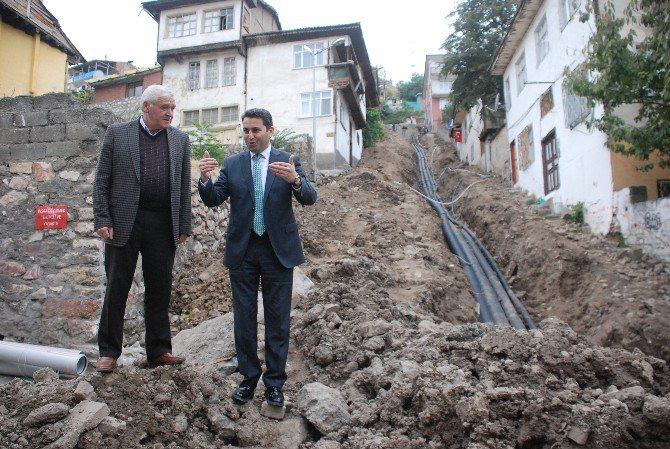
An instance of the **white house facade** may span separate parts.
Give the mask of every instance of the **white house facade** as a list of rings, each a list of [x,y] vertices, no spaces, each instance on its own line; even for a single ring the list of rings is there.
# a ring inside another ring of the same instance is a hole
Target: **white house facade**
[[[358,164],[362,153],[362,130],[365,125],[366,107],[378,105],[376,74],[371,66],[359,24],[341,25],[282,31],[277,12],[263,0],[232,0],[217,2],[199,0],[159,0],[143,3],[143,7],[158,23],[158,58],[163,66],[163,83],[175,92],[179,112],[174,119],[175,126],[188,130],[198,123],[210,124],[224,145],[240,146],[243,142],[239,124],[242,111],[254,107],[265,108],[272,113],[276,130],[290,129],[298,134],[306,134],[314,138],[316,153],[310,155],[312,166],[320,170],[339,169]]]
[[[586,1],[564,0],[523,0],[519,6],[510,30],[498,50],[491,67],[492,74],[503,76],[507,132],[510,149],[512,177],[515,184],[538,197],[551,202],[556,212],[564,212],[567,206],[583,201],[587,211],[585,219],[595,233],[608,233],[612,219],[613,197],[612,169],[609,150],[605,147],[606,135],[595,129],[588,129],[585,122],[602,111],[588,109],[585,100],[571,93],[565,83],[565,71],[577,70],[584,57],[584,50],[595,27],[593,16],[586,22],[579,21],[580,11],[584,9]]]
[[[449,104],[449,95],[452,90],[453,82],[456,77],[452,75],[444,76],[442,73],[444,54],[435,54],[426,56],[424,71],[424,77],[423,96],[425,100],[425,123],[431,131],[436,131],[441,125],[444,126],[442,118],[442,112]]]

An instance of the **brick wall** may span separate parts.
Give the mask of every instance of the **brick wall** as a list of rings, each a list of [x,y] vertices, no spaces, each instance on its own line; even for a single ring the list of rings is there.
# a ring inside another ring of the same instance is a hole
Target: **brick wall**
[[[104,290],[103,245],[93,230],[92,185],[100,144],[108,125],[121,119],[105,109],[84,105],[67,94],[50,94],[39,97],[10,97],[0,99],[0,239],[0,333],[9,339],[65,347],[76,347],[95,352],[97,327]],[[198,175],[194,164],[192,178],[193,227],[195,236],[179,248],[175,266],[178,270],[183,260],[198,252],[215,250],[222,240],[229,210],[226,206],[213,211],[204,207],[198,197],[195,181]],[[139,270],[129,296],[126,317],[126,345],[141,340],[143,329],[143,283]],[[53,230],[35,230],[35,210],[38,205],[68,205],[68,228]]]
[[[121,84],[119,85],[112,85],[100,87],[96,88],[93,95],[93,103],[96,104],[103,103],[108,101],[120,99],[125,98],[126,94],[126,84]]]

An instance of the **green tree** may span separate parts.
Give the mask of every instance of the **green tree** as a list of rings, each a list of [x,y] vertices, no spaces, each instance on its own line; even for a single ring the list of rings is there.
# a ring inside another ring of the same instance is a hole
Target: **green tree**
[[[201,159],[205,151],[208,151],[211,157],[216,159],[219,164],[222,164],[225,157],[225,150],[219,140],[214,135],[211,130],[211,125],[207,124],[196,123],[194,125],[196,129],[186,132],[190,137],[191,154],[194,159]]]
[[[387,105],[382,105],[380,113],[381,119],[385,124],[401,123],[405,121],[414,111],[404,106],[400,109],[395,110]]]
[[[670,167],[670,2],[650,0],[632,0],[622,15],[617,15],[612,4],[606,3],[596,20],[597,30],[590,40],[586,61],[580,71],[574,71],[569,78],[569,83],[574,92],[589,99],[593,103],[597,100],[605,105],[604,115],[593,124],[608,136],[607,145],[613,151],[647,161],[654,154],[658,154],[660,168]],[[617,106],[634,105],[639,107],[633,123],[627,123],[618,115]],[[628,26],[638,24],[649,30],[642,39],[637,38],[634,29]],[[642,169],[653,168],[653,163],[647,163]]]
[[[447,17],[453,21],[454,32],[447,37],[442,47],[447,53],[442,71],[442,76],[455,75],[450,101],[455,109],[468,109],[476,104],[477,100],[481,98],[485,104],[491,103],[501,89],[501,77],[490,75],[488,70],[496,50],[500,46],[515,12],[517,0],[463,0]]]
[[[378,109],[367,109],[366,121],[367,121],[365,128],[363,130],[363,144],[364,148],[369,148],[377,142],[383,139],[384,135],[380,113]]]
[[[397,87],[400,93],[401,99],[412,102],[416,100],[416,95],[422,92],[423,88],[423,75],[416,73],[415,72],[412,76],[410,81],[402,81],[398,82]]]

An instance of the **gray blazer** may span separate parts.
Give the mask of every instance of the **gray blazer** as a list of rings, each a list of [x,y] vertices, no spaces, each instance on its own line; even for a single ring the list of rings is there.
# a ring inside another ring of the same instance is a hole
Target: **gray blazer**
[[[113,227],[113,240],[105,242],[114,246],[122,246],[126,244],[131,233],[138,208],[140,193],[140,174],[139,120],[110,125],[104,138],[96,170],[93,193],[94,228]],[[171,212],[173,237],[176,245],[180,234],[190,235],[191,229],[190,169],[189,139],[186,134],[170,126],[167,131],[170,161]]]
[[[241,265],[250,238],[254,212],[254,190],[251,169],[251,157],[248,150],[227,157],[216,181],[209,180],[204,186],[199,183],[199,194],[205,205],[215,207],[230,199],[231,210],[226,235],[226,245],[223,264],[233,269]],[[301,166],[299,158],[294,156],[295,170],[301,178],[302,186],[297,192],[290,184],[268,170],[264,195],[264,216],[267,232],[276,256],[284,267],[291,268],[305,262],[297,225],[292,206],[292,197],[303,205],[311,205],[317,201],[317,192],[306,178]],[[290,153],[272,147],[269,162],[289,162]]]

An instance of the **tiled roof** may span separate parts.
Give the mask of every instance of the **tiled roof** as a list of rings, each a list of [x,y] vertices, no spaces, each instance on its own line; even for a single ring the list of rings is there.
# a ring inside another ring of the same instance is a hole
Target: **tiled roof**
[[[3,22],[8,23],[17,28],[22,30],[28,34],[33,36],[38,31],[41,35],[41,40],[61,50],[67,54],[67,61],[71,64],[77,63],[85,60],[81,54],[61,29],[57,19],[50,13],[40,0],[0,0],[0,12]]]

